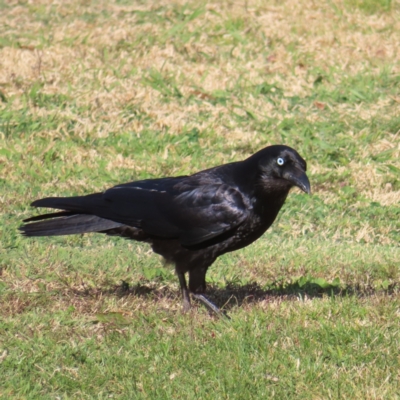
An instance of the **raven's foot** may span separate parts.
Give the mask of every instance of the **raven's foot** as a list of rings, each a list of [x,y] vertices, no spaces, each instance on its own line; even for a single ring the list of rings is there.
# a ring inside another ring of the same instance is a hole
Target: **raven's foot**
[[[219,316],[222,316],[228,319],[232,319],[229,316],[213,303],[209,300],[203,295],[202,294],[198,294],[192,293],[192,296],[196,299],[202,301],[205,306],[211,310],[216,314]]]
[[[188,290],[185,278],[184,273],[176,271],[179,279],[182,296],[183,302],[183,312],[185,313],[189,311],[191,307],[190,300],[189,290]]]
[[[188,312],[191,308],[191,304],[190,301],[189,296],[183,296],[183,311],[184,313]]]

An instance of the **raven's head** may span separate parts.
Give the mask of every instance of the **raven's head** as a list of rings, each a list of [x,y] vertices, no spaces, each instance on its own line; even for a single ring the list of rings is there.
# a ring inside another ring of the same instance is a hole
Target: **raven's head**
[[[269,189],[283,187],[289,188],[293,186],[297,186],[303,191],[309,194],[311,193],[310,183],[306,173],[306,162],[295,150],[287,146],[281,145],[274,145],[266,148],[257,153],[259,156],[258,164],[261,171],[262,186]]]

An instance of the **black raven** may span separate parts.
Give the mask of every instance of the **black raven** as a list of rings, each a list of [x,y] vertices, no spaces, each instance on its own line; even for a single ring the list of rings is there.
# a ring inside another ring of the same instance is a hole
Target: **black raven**
[[[273,223],[291,188],[295,186],[310,194],[310,184],[306,173],[306,161],[293,149],[283,145],[274,145],[265,148],[243,161],[226,164],[185,176],[143,180],[119,185],[100,193],[71,197],[51,197],[34,201],[31,206],[58,209],[63,211],[36,216],[25,220],[20,229],[25,236],[45,236],[78,234],[90,232],[104,233],[149,243],[155,253],[162,255],[169,262],[174,263],[182,291],[184,311],[190,308],[190,298],[184,273],[189,273],[189,289],[195,297],[214,307],[202,294],[206,288],[205,273],[218,256],[247,246],[259,238]]]

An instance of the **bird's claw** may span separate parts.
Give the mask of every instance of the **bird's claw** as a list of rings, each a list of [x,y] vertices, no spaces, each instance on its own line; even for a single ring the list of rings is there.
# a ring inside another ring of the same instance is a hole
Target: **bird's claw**
[[[202,294],[198,294],[192,293],[192,295],[195,299],[199,300],[208,308],[216,314],[221,317],[224,317],[230,320],[231,318],[223,311],[213,303],[209,300],[203,295]]]

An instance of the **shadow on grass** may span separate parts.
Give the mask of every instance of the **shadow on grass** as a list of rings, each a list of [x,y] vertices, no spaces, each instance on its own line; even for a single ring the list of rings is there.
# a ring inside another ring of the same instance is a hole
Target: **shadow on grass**
[[[296,301],[307,298],[321,298],[325,296],[334,297],[347,297],[352,296],[361,298],[379,295],[388,295],[400,292],[400,284],[395,283],[385,288],[377,288],[372,286],[350,285],[347,286],[341,285],[324,284],[324,288],[312,281],[304,283],[296,282],[283,284],[279,283],[273,283],[267,287],[262,287],[256,283],[251,283],[243,285],[230,282],[223,288],[217,287],[212,285],[208,285],[206,297],[225,311],[248,304],[254,304],[263,302]],[[121,297],[133,296],[156,300],[161,298],[175,300],[180,297],[180,291],[169,286],[150,282],[130,286],[127,282],[123,281],[120,285],[105,289],[100,288],[83,291],[75,292],[75,294],[86,295],[90,296],[95,295],[105,295]]]
[[[262,287],[256,283],[241,285],[233,283],[228,283],[225,288],[208,287],[207,297],[218,306],[227,311],[235,307],[240,307],[244,305],[265,302],[272,302],[295,301],[306,299],[321,298],[326,296],[333,297],[346,297],[353,296],[359,298],[385,294],[388,295],[399,291],[400,287],[398,284],[394,284],[386,289],[381,288],[379,289],[371,286],[367,287],[358,285],[342,287],[329,285],[326,287],[321,287],[314,283],[309,283],[300,286],[298,282],[283,285],[277,283],[266,287]]]

